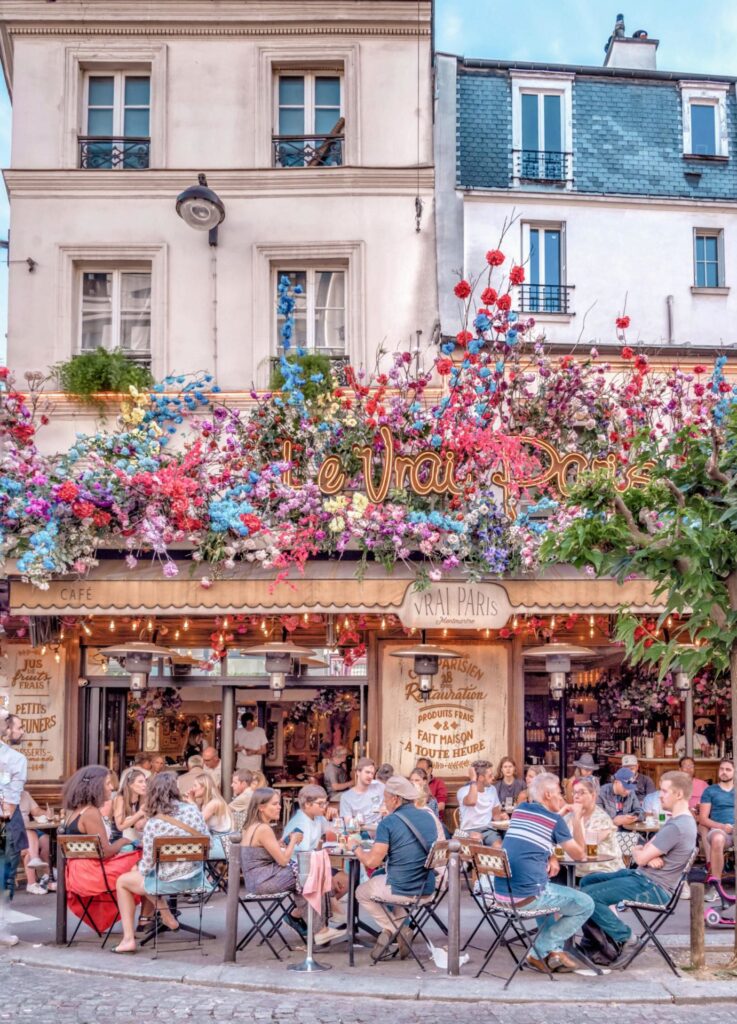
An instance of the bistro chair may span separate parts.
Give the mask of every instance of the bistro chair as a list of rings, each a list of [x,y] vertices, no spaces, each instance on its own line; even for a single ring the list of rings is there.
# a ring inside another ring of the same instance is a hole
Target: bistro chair
[[[643,929],[632,950],[622,962],[618,961],[617,966],[624,970],[640,955],[651,941],[677,978],[680,977],[676,964],[657,936],[657,932],[670,917],[677,907],[684,886],[698,853],[698,848],[695,848],[684,868],[674,891],[666,904],[649,903],[637,900],[623,900],[616,907],[632,911]],[[651,915],[649,920],[644,919],[643,914]]]
[[[292,947],[282,931],[285,920],[295,907],[292,891],[283,891],[271,894],[238,893],[238,902],[246,917],[247,924],[245,933],[236,945],[236,952],[242,951],[259,936],[259,945],[266,944],[277,960],[281,960],[284,950],[291,952]],[[232,885],[240,888],[240,870],[236,877],[229,876],[228,887]]]
[[[397,940],[401,929],[408,923],[413,935],[408,942],[409,952],[423,972],[425,968],[414,948],[414,941],[420,934],[430,948],[431,943],[424,929],[431,918],[439,924],[444,932],[448,931],[437,917],[436,912],[447,892],[447,876],[449,856],[449,845],[447,840],[435,841],[428,854],[424,866],[437,872],[435,893],[401,898],[403,902],[399,902],[397,897],[385,899],[373,896],[372,901],[384,907],[393,906],[405,911],[405,916],[397,924],[386,910],[388,929],[393,933],[382,954],[373,964],[393,958],[397,953],[391,948]]]
[[[525,899],[519,900],[510,895],[509,899],[500,900],[493,890],[483,890],[483,899],[489,913],[502,919],[502,925],[497,932],[475,977],[482,974],[499,946],[504,943],[516,964],[504,985],[505,991],[516,975],[524,966],[527,955],[534,952],[534,942],[536,930],[528,930],[527,922],[558,913],[558,908],[552,907],[545,909],[526,909],[531,900]],[[494,878],[506,880],[511,891],[512,874],[506,851],[473,844],[471,851],[474,867],[479,879]],[[519,956],[512,942],[503,942],[510,928],[523,947]],[[542,960],[550,979],[554,981],[554,974]]]
[[[492,887],[487,877],[481,882],[475,872],[473,860],[473,849],[476,844],[472,841],[468,832],[458,829],[453,833],[453,839],[458,840],[460,844],[460,854],[463,877],[469,894],[482,915],[462,948],[462,952],[467,949],[484,923],[488,924],[496,937],[499,933],[499,928],[490,910],[483,899],[484,889],[491,893]]]
[[[199,912],[197,929],[180,924],[180,929],[197,934],[197,940],[193,947],[202,950],[203,931],[202,927],[203,907],[210,890],[206,882],[206,867],[210,843],[210,836],[159,836],[154,838],[153,852],[155,889],[153,894],[154,899],[164,897],[175,903],[178,896],[185,893],[179,892],[174,894],[167,892],[167,882],[160,880],[160,867],[165,864],[179,864],[200,865],[199,884],[195,884],[186,893],[190,898],[195,897]],[[154,915],[154,927],[143,942],[154,939],[154,958],[156,958],[161,947],[159,943],[159,933],[162,928],[159,913]],[[182,949],[182,944],[178,942],[167,947]]]
[[[82,913],[67,946],[71,946],[82,924],[86,923],[102,941],[103,949],[120,916],[116,893],[108,880],[100,837],[96,835],[67,835],[59,834],[57,841],[63,855],[65,867],[66,891],[75,896],[80,905]],[[69,887],[67,863],[74,860],[83,860],[96,861],[99,866],[104,886],[104,892],[87,897],[73,891]],[[113,903],[116,914],[104,936],[90,916],[90,907],[96,903]]]

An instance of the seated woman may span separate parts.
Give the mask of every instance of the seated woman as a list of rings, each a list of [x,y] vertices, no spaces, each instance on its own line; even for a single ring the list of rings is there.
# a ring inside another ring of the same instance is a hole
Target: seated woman
[[[599,855],[613,857],[610,861],[602,863],[588,863],[584,861],[576,864],[576,877],[597,872],[608,873],[623,870],[625,866],[620,848],[616,838],[617,828],[609,815],[596,802],[599,789],[598,781],[591,775],[573,779],[573,803],[583,806],[582,822],[585,835],[594,836],[598,846]],[[567,815],[564,820],[571,827],[573,819],[572,813]]]
[[[527,792],[530,784],[535,777],[546,772],[544,765],[529,765],[526,771],[525,778],[525,787],[518,795],[515,803],[517,805],[528,800]]]
[[[494,785],[502,807],[507,813],[511,813],[526,785],[517,775],[517,768],[516,763],[510,756],[506,756],[501,759],[497,768]]]
[[[104,933],[118,916],[118,910],[113,901],[106,893],[105,877],[112,890],[119,876],[131,870],[141,856],[139,851],[121,853],[128,840],[123,838],[111,843],[101,810],[111,797],[112,783],[108,769],[97,764],[80,768],[67,782],[62,793],[62,803],[65,810],[63,833],[67,835],[95,835],[99,837],[105,869],[104,877],[99,861],[89,859],[76,859],[67,861],[65,874],[68,908],[78,917],[84,917],[79,897],[97,896],[86,914],[94,923],[100,933]]]
[[[54,890],[56,887],[51,878],[49,863],[50,842],[48,833],[33,828],[33,818],[44,819],[44,812],[25,788],[20,797],[19,808],[25,825],[28,848],[21,851],[21,858],[26,878],[26,891],[31,894],[42,895]],[[42,872],[39,879],[38,870]]]
[[[194,785],[187,795],[187,799],[199,808],[205,821],[211,837],[209,857],[214,860],[221,860],[226,858],[226,838],[233,830],[233,815],[210,774],[204,772],[196,778]]]
[[[113,839],[124,837],[131,843],[140,843],[143,826],[146,820],[145,801],[147,778],[143,770],[133,769],[127,773],[118,795],[114,798],[112,807],[113,829]]]
[[[422,806],[428,808],[440,821],[438,801],[431,795],[429,788],[429,777],[427,772],[421,767],[415,767],[408,778],[424,796],[425,802]],[[415,806],[420,806],[417,802]],[[445,838],[444,834],[441,838]]]
[[[179,925],[164,897],[199,889],[204,883],[202,863],[190,862],[178,862],[164,863],[159,866],[157,879],[154,860],[154,838],[162,837],[208,836],[208,830],[200,811],[194,804],[181,801],[175,774],[162,771],[147,781],[146,802],[148,817],[143,830],[143,855],[135,868],[118,877],[116,888],[123,929],[123,939],[113,951],[120,954],[136,952],[136,943],[134,929],[135,905],[141,897],[146,896],[153,901],[164,925],[171,931],[178,931]]]

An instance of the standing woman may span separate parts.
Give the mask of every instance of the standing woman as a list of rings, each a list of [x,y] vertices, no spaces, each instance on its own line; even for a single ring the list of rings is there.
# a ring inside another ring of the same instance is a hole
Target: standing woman
[[[144,808],[147,778],[144,772],[134,768],[127,774],[120,791],[113,801],[113,815],[114,831],[112,839],[124,837],[130,842],[135,842],[140,840],[146,817],[146,813]]]
[[[233,830],[233,817],[231,811],[209,773],[203,772],[195,781],[194,785],[187,795],[187,799],[196,805],[201,812],[211,836],[211,842],[209,855],[210,859],[224,859],[226,855],[226,848],[225,839]]]
[[[185,765],[190,757],[197,755],[201,756],[204,747],[205,739],[198,720],[192,720],[189,724],[188,731],[183,750],[182,758]]]
[[[509,813],[518,801],[519,796],[525,790],[525,782],[517,776],[517,766],[513,758],[506,756],[500,760],[496,773],[497,778],[494,783],[502,808]]]

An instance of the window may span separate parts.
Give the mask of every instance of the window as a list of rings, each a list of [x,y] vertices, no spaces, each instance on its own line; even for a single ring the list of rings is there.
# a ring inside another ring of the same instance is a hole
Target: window
[[[713,289],[724,287],[724,269],[723,232],[719,230],[708,231],[697,229],[694,234],[694,276],[696,288]]]
[[[553,72],[526,73],[511,71],[512,91],[512,135],[513,177],[515,185],[527,181],[541,181],[572,187],[572,74]]]
[[[280,167],[305,167],[339,165],[343,164],[344,123],[342,113],[342,83],[340,75],[311,73],[297,74],[281,73],[276,78],[276,111],[273,141],[274,165]]]
[[[86,116],[85,133],[80,139],[80,167],[90,169],[144,169],[149,167],[150,143],[150,76],[138,73],[115,72],[107,74],[89,74],[86,79]]]
[[[278,284],[283,276],[288,277],[293,288],[299,286],[302,290],[301,294],[295,295],[296,303],[294,314],[295,323],[292,344],[309,350],[337,356],[346,354],[346,272],[342,269],[293,269],[280,267],[275,270],[274,288],[278,303]],[[276,326],[276,351],[281,350],[281,336],[280,331],[284,318],[277,313]]]
[[[84,352],[102,347],[109,350],[118,348],[138,360],[149,362],[151,353],[151,268],[81,269],[80,278],[79,351]]]
[[[564,235],[564,226],[560,224],[533,224],[524,223],[523,227],[523,251],[527,256],[527,282],[520,287],[520,306],[526,312],[569,314],[569,288],[565,285]]]
[[[716,138],[716,108],[713,104],[690,103],[692,152],[699,155],[716,155],[717,151]]]
[[[728,158],[728,140],[726,98],[728,87],[728,83],[712,83],[680,82],[683,107],[683,152],[685,157]]]

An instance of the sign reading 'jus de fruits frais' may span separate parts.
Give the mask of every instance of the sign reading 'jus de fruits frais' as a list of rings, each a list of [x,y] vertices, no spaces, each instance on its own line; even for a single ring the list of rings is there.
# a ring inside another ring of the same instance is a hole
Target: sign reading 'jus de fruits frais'
[[[21,718],[25,736],[20,748],[28,761],[28,779],[32,781],[57,781],[64,777],[64,661],[57,662],[53,653],[49,650],[44,654],[29,646],[8,645],[3,667],[4,680],[0,680],[0,687],[7,688],[9,711]]]

